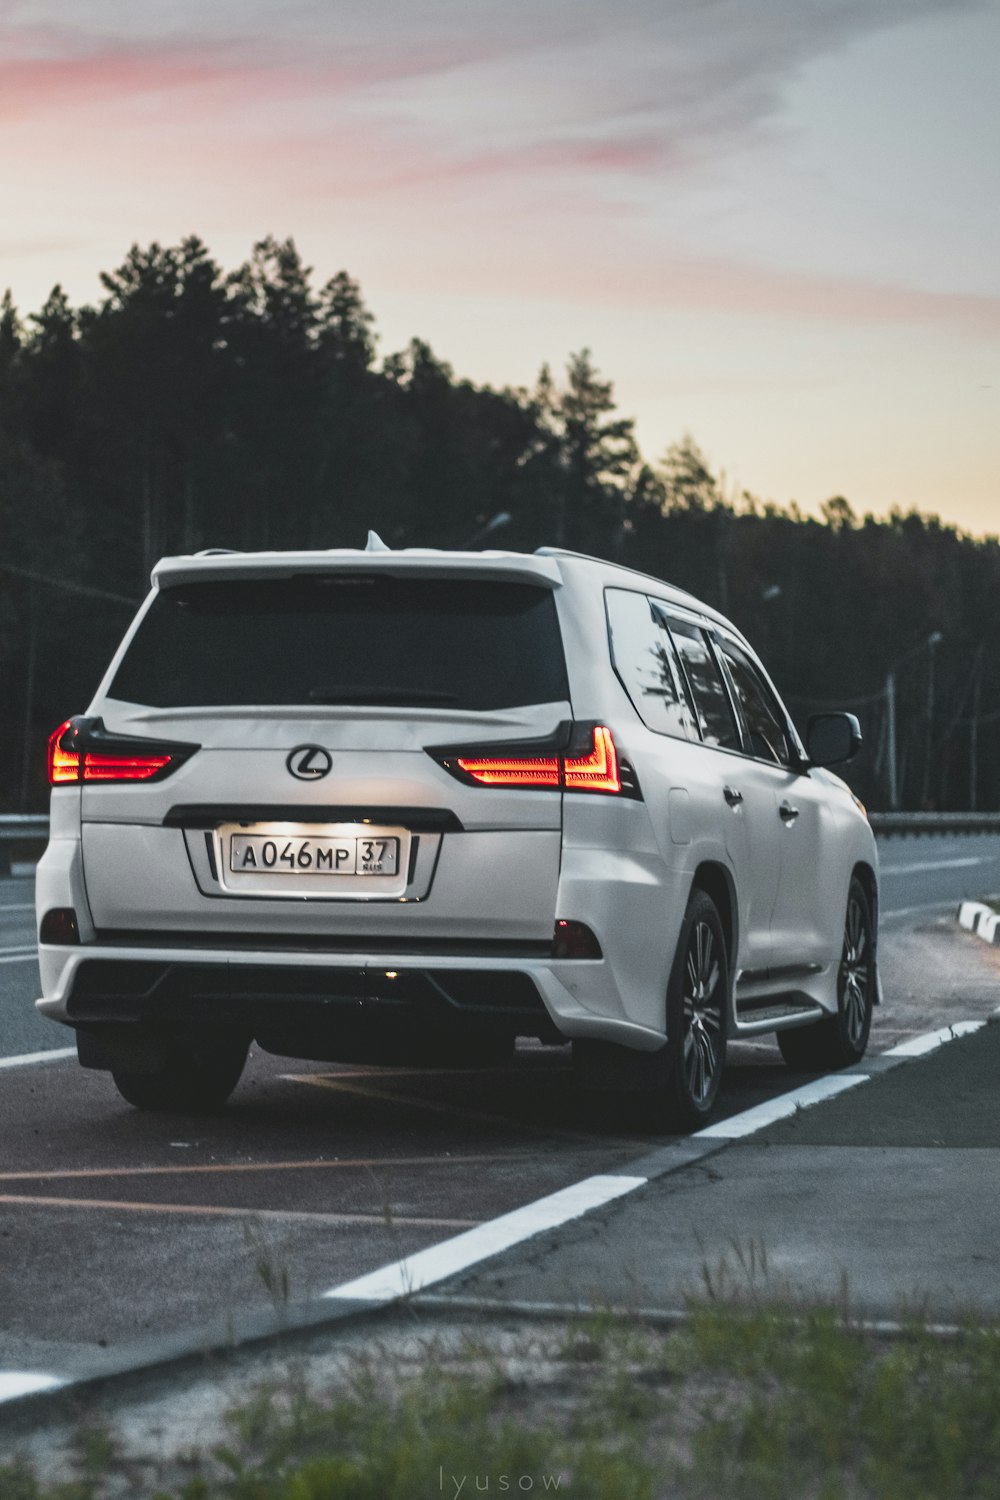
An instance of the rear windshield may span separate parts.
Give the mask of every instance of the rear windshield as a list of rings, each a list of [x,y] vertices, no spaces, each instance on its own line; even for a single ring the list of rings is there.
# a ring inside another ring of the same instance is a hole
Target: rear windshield
[[[568,699],[568,686],[554,600],[549,590],[526,584],[489,581],[305,575],[291,578],[211,581],[169,588],[156,595],[111,684],[111,697],[155,707],[336,704],[423,705],[481,711]]]

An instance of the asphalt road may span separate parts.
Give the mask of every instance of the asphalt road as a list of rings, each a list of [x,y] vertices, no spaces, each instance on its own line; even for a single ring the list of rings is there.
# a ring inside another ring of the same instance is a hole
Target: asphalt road
[[[573,1094],[567,1051],[525,1046],[510,1067],[482,1071],[381,1069],[301,1063],[256,1054],[228,1110],[213,1119],[162,1118],[133,1111],[119,1099],[109,1079],[61,1059],[0,1070],[0,1367],[85,1368],[97,1347],[127,1342],[274,1301],[302,1299],[638,1155],[646,1144],[607,1112]],[[961,897],[1000,891],[1000,837],[889,839],[883,847],[883,1005],[877,1013],[870,1047],[875,1051],[949,1021],[986,1015],[997,1005],[998,955],[954,928],[953,909]],[[33,1014],[38,971],[28,949],[33,935],[30,880],[0,881],[0,1056],[66,1047],[72,1035]],[[732,1115],[797,1083],[769,1041],[734,1046],[719,1113]]]

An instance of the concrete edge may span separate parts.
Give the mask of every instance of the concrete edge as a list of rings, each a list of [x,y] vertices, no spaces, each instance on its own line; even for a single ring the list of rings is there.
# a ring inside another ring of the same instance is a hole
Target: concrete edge
[[[516,1318],[536,1322],[570,1322],[594,1316],[594,1306],[569,1303],[525,1301],[421,1294],[413,1299],[413,1306],[422,1313],[444,1319],[457,1313],[489,1319]],[[945,1338],[957,1338],[968,1332],[968,1325],[945,1323],[923,1323],[912,1325],[895,1319],[865,1319],[846,1316],[842,1325],[851,1331],[869,1333],[888,1338],[912,1338],[916,1333]],[[596,1309],[599,1313],[633,1325],[642,1325],[670,1330],[689,1324],[697,1314],[698,1308],[654,1308],[609,1304]],[[788,1310],[789,1321],[795,1324],[808,1324],[809,1317]],[[731,1304],[748,1313],[755,1310],[754,1304],[736,1304]]]
[[[45,1421],[82,1416],[93,1398],[126,1387],[132,1395],[170,1373],[232,1359],[256,1347],[279,1346],[322,1331],[387,1320],[402,1310],[452,1305],[456,1312],[471,1311],[470,1299],[452,1299],[420,1289],[404,1296],[348,1299],[326,1293],[294,1306],[213,1320],[201,1326],[111,1350],[85,1375],[62,1377],[44,1372],[24,1372],[24,1379],[37,1383],[21,1393],[0,1397],[0,1430],[13,1431],[40,1425]],[[683,1169],[738,1143],[802,1107],[796,1098],[813,1087],[807,1084],[758,1107],[718,1122],[711,1133],[686,1137],[627,1162],[608,1175],[633,1177],[637,1188]],[[924,1056],[949,1041],[1000,1020],[1000,1010],[985,1021],[959,1021],[903,1046],[861,1061],[856,1068],[824,1077],[860,1082]],[[761,1113],[760,1123],[750,1132],[739,1130],[742,1117]],[[843,1089],[834,1085],[823,1097],[835,1098]],[[813,1095],[805,1108],[824,1101]],[[732,1134],[723,1133],[729,1123]]]

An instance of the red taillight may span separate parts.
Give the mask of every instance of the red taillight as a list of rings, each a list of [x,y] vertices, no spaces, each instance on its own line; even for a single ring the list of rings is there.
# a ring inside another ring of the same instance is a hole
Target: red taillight
[[[617,754],[610,728],[599,724],[592,729],[592,749],[582,757],[530,757],[515,755],[492,757],[456,757],[454,762],[458,769],[479,784],[498,786],[536,788],[546,787],[555,788],[563,787],[567,790],[618,793],[623,789]]]
[[[55,785],[68,782],[78,782],[80,757],[77,752],[62,749],[59,743],[72,726],[72,721],[65,721],[48,739],[48,777],[50,784]]]
[[[501,786],[546,787],[557,788],[560,784],[560,761],[557,757],[534,758],[507,757],[469,759],[458,756],[456,763],[461,770],[481,784]]]
[[[149,779],[170,763],[171,757],[167,755],[143,757],[96,755],[88,753],[83,756],[83,781],[139,781]]]
[[[623,790],[616,751],[610,729],[605,726],[596,726],[593,731],[593,751],[588,755],[580,758],[564,760],[565,789],[617,793]]]
[[[146,741],[108,734],[100,720],[79,717],[65,721],[48,739],[48,776],[51,785],[76,784],[83,782],[142,782],[172,771],[197,747],[165,742]]]

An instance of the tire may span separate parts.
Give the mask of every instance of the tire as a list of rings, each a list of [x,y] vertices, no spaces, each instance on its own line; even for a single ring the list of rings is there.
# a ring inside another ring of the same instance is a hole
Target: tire
[[[111,1073],[118,1092],[129,1104],[140,1110],[173,1114],[214,1112],[226,1102],[239,1082],[245,1063],[249,1044],[245,1038],[213,1038],[206,1041],[186,1041],[173,1044],[166,1059],[152,1070],[134,1071],[127,1068],[113,1067]]]
[[[659,1078],[655,1091],[640,1100],[645,1123],[657,1130],[685,1132],[706,1125],[714,1109],[725,1062],[729,988],[729,964],[723,927],[715,904],[707,894],[699,890],[692,892],[681,928],[667,990],[666,1004],[667,1046],[657,1055]]]
[[[869,898],[860,881],[852,877],[847,900],[843,944],[837,983],[838,1010],[836,1014],[809,1026],[777,1033],[778,1044],[785,1062],[794,1069],[817,1072],[838,1070],[858,1062],[865,1054],[871,1025],[875,986],[875,956],[873,923]]]

